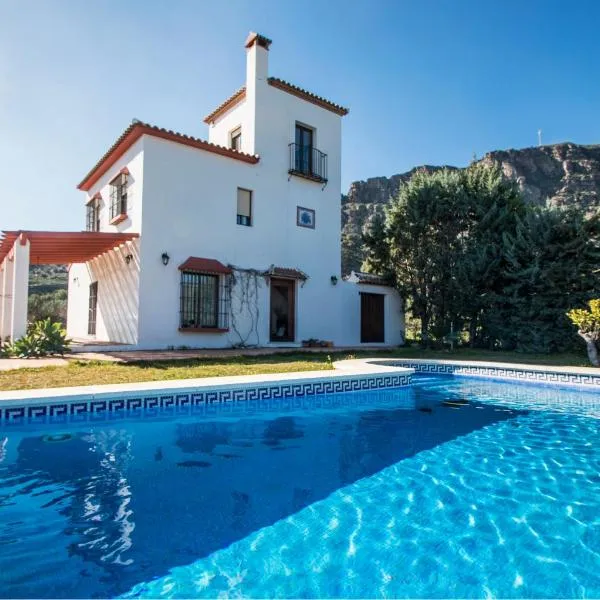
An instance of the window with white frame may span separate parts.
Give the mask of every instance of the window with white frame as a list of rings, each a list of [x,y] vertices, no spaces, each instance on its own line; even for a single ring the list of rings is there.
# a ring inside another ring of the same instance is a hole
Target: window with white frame
[[[252,226],[252,191],[238,187],[237,192],[237,225]]]

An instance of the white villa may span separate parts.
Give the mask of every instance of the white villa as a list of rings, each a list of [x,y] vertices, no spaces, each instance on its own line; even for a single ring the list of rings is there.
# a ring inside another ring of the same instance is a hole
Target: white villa
[[[223,348],[236,345],[295,346],[309,339],[332,341],[336,346],[397,345],[404,340],[404,318],[399,295],[378,278],[357,275],[341,280],[341,126],[348,109],[268,74],[270,39],[252,32],[246,42],[246,83],[204,119],[209,128],[207,141],[134,120],[77,186],[86,194],[86,232],[5,231],[0,242],[0,340],[26,333],[29,264],[69,263],[68,335],[76,340],[121,348],[158,349],[170,347]]]

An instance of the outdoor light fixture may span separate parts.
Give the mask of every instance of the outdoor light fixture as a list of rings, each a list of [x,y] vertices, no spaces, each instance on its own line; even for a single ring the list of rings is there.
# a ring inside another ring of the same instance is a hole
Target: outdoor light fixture
[[[129,265],[133,258],[133,255],[131,254],[127,254],[125,257],[125,263]]]
[[[170,258],[170,257],[167,252],[163,252],[161,256],[162,261],[163,265],[167,266],[169,262]]]
[[[332,275],[330,278],[331,284],[335,286],[338,282],[338,277],[336,275]]]

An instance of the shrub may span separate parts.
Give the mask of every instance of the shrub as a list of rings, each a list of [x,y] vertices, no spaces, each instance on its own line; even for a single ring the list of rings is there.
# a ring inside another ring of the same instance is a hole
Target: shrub
[[[578,334],[583,338],[586,343],[588,356],[593,366],[600,366],[600,361],[598,357],[598,351],[597,344],[600,340],[600,299],[593,299],[588,302],[589,309],[573,309],[567,313],[567,316],[578,329]]]
[[[56,354],[62,355],[69,350],[71,340],[67,339],[65,331],[61,323],[53,322],[49,318],[30,324],[26,335],[12,342],[5,344],[0,350],[0,354],[4,356],[25,358],[46,356]]]

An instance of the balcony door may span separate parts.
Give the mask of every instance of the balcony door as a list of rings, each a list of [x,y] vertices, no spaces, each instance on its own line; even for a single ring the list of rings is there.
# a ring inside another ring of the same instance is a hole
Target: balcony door
[[[285,279],[271,278],[270,283],[270,342],[293,342],[295,339],[295,292],[296,284],[295,280],[289,279]]]
[[[313,171],[312,157],[313,153],[313,130],[307,127],[297,124],[296,125],[295,135],[296,153],[296,170],[302,173],[310,175]]]

